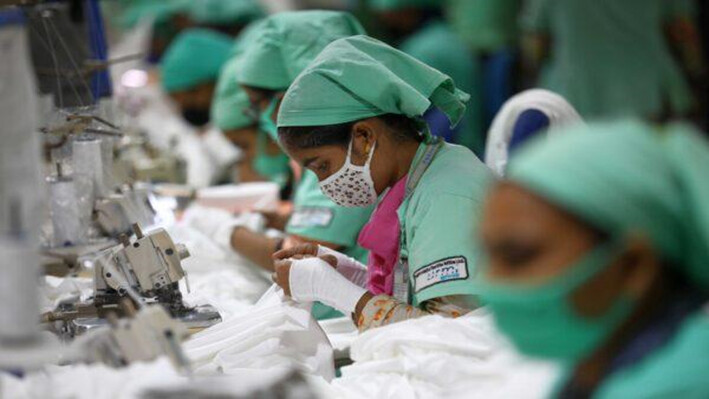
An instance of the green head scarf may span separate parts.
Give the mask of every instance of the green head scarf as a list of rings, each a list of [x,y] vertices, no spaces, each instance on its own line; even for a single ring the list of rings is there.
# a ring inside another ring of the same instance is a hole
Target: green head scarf
[[[254,119],[246,115],[244,111],[248,109],[250,105],[249,99],[246,93],[240,87],[235,78],[236,72],[240,67],[241,61],[241,57],[234,57],[227,62],[220,74],[211,108],[211,119],[219,129],[223,131],[239,129],[248,127],[257,123]]]
[[[349,122],[389,113],[400,114],[413,118],[421,116],[433,104],[446,114],[453,125],[457,124],[463,115],[469,95],[457,89],[451,78],[408,55],[368,36],[356,36],[335,41],[326,48],[291,85],[283,99],[278,117],[278,126],[322,126]]]
[[[364,33],[364,29],[350,13],[330,11],[297,11],[276,14],[264,20],[260,25],[257,38],[244,52],[245,62],[237,77],[239,84],[273,90],[286,90],[298,74],[331,42],[340,38]]]
[[[367,3],[373,10],[380,11],[387,11],[408,8],[439,8],[443,5],[441,0],[368,0]]]
[[[189,15],[195,22],[203,24],[214,25],[243,24],[263,16],[264,12],[257,0],[192,0],[189,9]]]
[[[246,48],[254,41],[259,26],[262,21],[255,21],[245,27],[235,41],[230,53],[231,57],[221,70],[211,108],[211,120],[223,131],[245,128],[258,123],[244,112],[250,107],[250,101],[245,91],[241,88],[236,79],[237,72],[243,65],[242,55]]]
[[[624,121],[565,129],[568,134],[557,136],[552,140],[540,140],[523,149],[511,163],[507,177],[570,212],[591,225],[615,236],[633,232],[645,234],[663,256],[700,287],[709,288],[709,184],[707,177],[709,169],[709,144],[695,131],[688,126],[672,125],[659,132],[649,125],[633,121]]]
[[[163,86],[166,91],[171,92],[186,90],[207,82],[216,81],[221,68],[228,59],[233,45],[233,39],[229,36],[205,29],[190,29],[180,34],[167,49],[161,62],[161,77]]]

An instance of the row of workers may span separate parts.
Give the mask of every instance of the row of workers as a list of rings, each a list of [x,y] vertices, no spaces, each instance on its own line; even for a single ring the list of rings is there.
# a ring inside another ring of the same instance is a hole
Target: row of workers
[[[466,107],[466,116],[455,129],[449,129],[444,116],[432,109],[425,117],[435,134],[470,148],[479,156],[483,156],[485,147],[485,131],[500,108],[517,87],[543,87],[562,95],[586,118],[633,116],[657,120],[694,115],[700,110],[706,68],[696,21],[697,7],[693,0],[637,0],[618,2],[611,0],[588,1],[584,0],[365,0],[359,8],[375,33],[394,46],[450,76],[460,88],[476,98]],[[158,2],[154,0],[133,0],[148,5],[128,14],[153,13],[165,25],[169,15],[173,16],[172,30],[191,25],[179,15],[188,15],[194,25],[214,27],[230,34],[240,31],[248,22],[264,15],[257,0],[219,0]]]
[[[433,108],[455,125],[463,118],[470,97],[447,75],[409,55],[365,35],[359,23],[347,13],[308,11],[277,14],[255,23],[240,36],[217,80],[215,69],[203,68],[216,53],[181,50],[192,40],[202,43],[193,49],[204,49],[212,32],[187,31],[168,50],[163,61],[163,85],[182,106],[200,96],[185,91],[217,89],[210,105],[214,122],[237,142],[252,149],[251,166],[256,174],[278,181],[272,165],[288,165],[283,154],[303,168],[293,199],[295,210],[286,229],[289,238],[280,241],[238,226],[228,231],[232,248],[274,272],[274,280],[295,300],[320,302],[353,317],[360,331],[432,313],[455,317],[485,304],[493,311],[499,327],[523,353],[560,360],[569,367],[556,392],[564,398],[593,393],[601,397],[657,395],[705,396],[709,391],[704,354],[709,344],[709,319],[702,307],[706,301],[709,270],[703,265],[709,254],[709,214],[705,207],[709,192],[701,172],[709,167],[709,148],[696,132],[680,125],[662,129],[630,121],[585,126],[570,106],[553,93],[534,91],[513,99],[493,123],[503,151],[489,169],[466,147],[448,143],[432,133],[424,117]],[[528,145],[521,144],[548,127],[568,125],[552,132]],[[366,260],[342,253],[359,247],[369,250]],[[173,57],[179,67],[170,72]]]

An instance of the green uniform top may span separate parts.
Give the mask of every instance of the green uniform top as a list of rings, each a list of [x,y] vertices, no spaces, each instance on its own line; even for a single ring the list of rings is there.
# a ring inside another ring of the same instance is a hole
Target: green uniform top
[[[477,238],[474,227],[479,219],[481,206],[491,175],[488,169],[471,151],[464,147],[446,143],[439,150],[411,195],[405,199],[398,211],[402,234],[400,257],[408,261],[409,278],[414,305],[439,297],[457,295],[475,295],[477,291],[474,282],[477,273],[479,254],[474,243]],[[421,143],[416,155],[412,172],[425,151],[426,145]]]
[[[476,77],[480,73],[479,66],[470,53],[464,42],[443,21],[437,20],[429,23],[402,42],[399,49],[431,67],[449,76],[453,81],[455,86],[468,93],[476,93],[481,92],[481,83]],[[458,143],[481,153],[484,149],[484,139],[482,123],[482,102],[478,99],[474,99],[468,104],[464,118],[460,121]]]
[[[518,23],[517,19],[521,1],[517,0],[448,0],[446,11],[447,18],[450,22],[452,29],[463,39],[470,49],[478,51],[488,51],[493,52],[516,43],[518,32]]]
[[[306,170],[296,189],[294,200],[294,211],[286,228],[286,233],[300,236],[314,240],[336,244],[343,247],[340,251],[366,264],[368,252],[357,244],[357,239],[362,228],[369,220],[374,207],[360,208],[349,208],[339,206],[321,192],[317,177],[313,172]]]
[[[551,38],[551,57],[542,74],[541,86],[564,96],[585,118],[600,117],[633,116],[648,117],[661,115],[666,105],[678,113],[686,112],[691,105],[691,99],[687,85],[678,66],[673,58],[664,37],[663,26],[670,19],[690,12],[689,0],[530,0],[523,16],[524,29],[537,33],[549,33]]]
[[[605,399],[616,398],[704,398],[709,397],[709,355],[709,315],[702,313],[689,317],[669,343],[658,350],[636,365],[624,369],[612,375],[600,385],[594,397]]]

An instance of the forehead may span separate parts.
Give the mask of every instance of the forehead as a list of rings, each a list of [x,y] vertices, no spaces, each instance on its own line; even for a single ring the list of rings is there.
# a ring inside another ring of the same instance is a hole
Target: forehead
[[[497,235],[525,230],[531,232],[536,232],[540,234],[544,232],[565,233],[571,234],[576,233],[584,234],[594,231],[569,213],[546,199],[517,184],[509,182],[500,182],[491,190],[486,199],[484,207],[484,212],[481,227],[484,235]]]
[[[334,145],[325,145],[311,148],[302,148],[286,147],[285,150],[288,156],[302,164],[313,159],[331,159],[344,158],[346,155],[346,149],[340,146]]]

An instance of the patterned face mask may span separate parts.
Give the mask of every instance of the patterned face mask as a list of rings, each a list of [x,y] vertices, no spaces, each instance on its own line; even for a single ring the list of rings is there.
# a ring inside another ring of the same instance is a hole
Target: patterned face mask
[[[376,142],[368,154],[368,158],[364,166],[358,166],[351,163],[352,140],[350,142],[347,155],[345,162],[341,168],[335,173],[319,183],[320,187],[324,194],[330,198],[338,205],[345,207],[366,207],[375,203],[377,199],[377,195],[372,178],[371,179],[370,164],[375,150]]]

